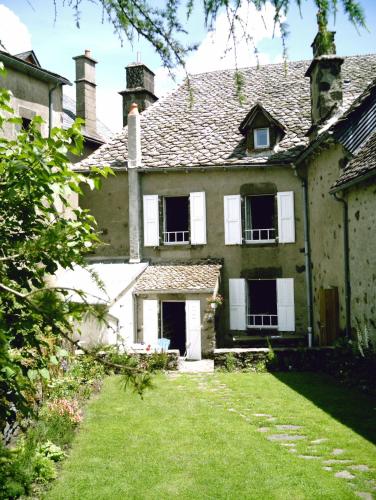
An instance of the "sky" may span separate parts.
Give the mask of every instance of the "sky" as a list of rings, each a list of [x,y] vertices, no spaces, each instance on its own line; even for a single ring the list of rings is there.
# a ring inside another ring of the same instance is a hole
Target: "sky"
[[[73,57],[84,53],[84,49],[91,49],[93,59],[97,59],[97,110],[99,118],[114,132],[122,127],[122,113],[121,98],[118,92],[126,89],[125,66],[138,58],[136,53],[140,53],[141,61],[155,73],[156,94],[159,98],[172,90],[183,77],[182,71],[177,71],[175,84],[171,79],[150,45],[141,39],[135,39],[132,46],[126,39],[122,45],[110,24],[102,19],[101,8],[90,0],[81,0],[80,28],[76,27],[72,8],[63,4],[63,0],[56,0],[57,8],[56,21],[53,0],[0,0],[0,40],[13,55],[33,48],[43,68],[65,76],[73,83],[75,78]],[[197,73],[219,69],[233,68],[235,64],[233,51],[225,53],[227,45],[228,21],[225,13],[219,13],[213,32],[207,33],[201,9],[197,7],[188,22],[184,20],[188,33],[187,44],[198,43],[200,48],[186,59],[189,73]],[[336,37],[337,53],[341,55],[376,53],[376,0],[360,0],[365,12],[368,29],[358,33],[339,9],[335,24],[331,17],[330,28],[337,32]],[[247,19],[248,31],[257,47],[261,64],[281,62],[282,58],[282,46],[279,31],[274,29],[273,22],[274,10],[269,3],[262,17],[253,8],[243,5],[240,12],[243,19]],[[302,18],[293,3],[286,20],[289,26],[288,49],[288,59],[293,60],[308,59],[312,57],[311,44],[316,33],[315,7],[312,0],[303,0]],[[237,45],[237,62],[239,67],[256,65],[256,59],[253,51],[244,41]],[[74,98],[75,92],[74,87],[64,87],[67,94]]]

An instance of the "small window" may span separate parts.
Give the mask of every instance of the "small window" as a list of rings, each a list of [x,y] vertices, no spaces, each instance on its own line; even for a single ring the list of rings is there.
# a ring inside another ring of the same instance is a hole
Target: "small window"
[[[189,196],[183,196],[181,197],[164,197],[164,244],[189,244]]]
[[[275,199],[274,195],[256,195],[254,196],[247,196],[245,202],[246,215],[245,220],[245,239],[246,243],[270,243],[275,242],[276,235],[275,210]]]
[[[277,294],[276,280],[264,280],[248,280],[248,298],[247,327],[253,329],[278,329]]]
[[[31,120],[27,118],[23,117],[22,118],[22,129],[26,131],[30,128],[31,122]]]
[[[270,145],[269,128],[256,128],[258,129],[254,129],[254,148],[257,149],[264,149],[269,147]]]

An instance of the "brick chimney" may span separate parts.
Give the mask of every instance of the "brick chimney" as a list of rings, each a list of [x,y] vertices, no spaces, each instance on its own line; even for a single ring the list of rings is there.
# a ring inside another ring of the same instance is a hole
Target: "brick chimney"
[[[154,93],[154,73],[146,66],[142,62],[137,62],[126,66],[126,90],[119,92],[123,99],[123,126],[127,125],[128,121],[128,111],[132,103],[137,103],[139,112],[143,111],[157,100],[157,98]]]
[[[137,104],[133,103],[130,107],[128,118],[128,181],[129,223],[130,260],[130,263],[137,263],[141,261],[141,192],[139,174],[138,169],[141,165],[142,158],[141,151],[141,137],[140,116]]]
[[[311,46],[313,50],[313,59],[305,75],[310,78],[311,107],[312,131],[316,130],[318,126],[332,116],[342,104],[343,93],[342,89],[341,66],[344,60],[336,55],[336,49],[334,41],[335,32],[327,32],[323,33],[319,31],[314,40]]]
[[[92,58],[90,50],[85,50],[84,55],[73,57],[76,64],[76,116],[85,119],[85,128],[88,135],[96,135],[96,94],[95,71],[95,66],[98,62]]]

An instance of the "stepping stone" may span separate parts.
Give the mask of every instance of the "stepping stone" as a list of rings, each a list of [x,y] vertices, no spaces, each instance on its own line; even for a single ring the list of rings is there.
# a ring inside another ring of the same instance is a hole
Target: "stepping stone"
[[[271,418],[267,418],[267,421],[271,422],[275,422],[277,419],[274,417],[269,417]]]
[[[324,466],[323,469],[324,470],[328,471],[332,471],[332,467],[328,466]]]
[[[329,440],[326,438],[320,438],[312,441],[310,442],[313,444],[320,444]]]
[[[300,435],[279,434],[274,434],[267,437],[270,441],[293,441],[305,439],[306,436]]]
[[[355,476],[348,471],[346,470],[345,470],[335,473],[335,477],[339,478],[348,479],[350,480],[355,478]]]
[[[291,453],[297,453],[297,450],[294,448],[290,448],[287,450]]]
[[[308,460],[318,459],[321,457],[309,455],[298,455],[299,458],[302,458]]]
[[[257,431],[264,433],[268,432],[270,429],[269,427],[261,427],[257,429],[259,430]]]
[[[290,447],[295,447],[296,445],[296,443],[281,443],[280,442],[281,446]]]
[[[350,469],[355,470],[361,471],[363,472],[368,471],[370,470],[368,466],[366,465],[361,464],[359,465],[355,465],[349,466]]]
[[[331,459],[323,461],[323,463],[328,465],[337,464],[351,463],[352,461],[353,460],[339,459]]]
[[[292,425],[284,424],[282,425],[276,425],[276,428],[279,430],[295,430],[300,429],[303,427],[298,425]]]
[[[367,492],[355,492],[356,496],[365,500],[373,500],[374,498],[372,494]]]
[[[342,449],[333,449],[332,454],[333,455],[340,455],[344,453],[346,451]]]
[[[254,413],[253,416],[258,417],[266,417],[270,418],[273,416],[268,414],[262,413]]]
[[[228,411],[231,412],[237,412],[237,410],[233,408],[228,408]]]

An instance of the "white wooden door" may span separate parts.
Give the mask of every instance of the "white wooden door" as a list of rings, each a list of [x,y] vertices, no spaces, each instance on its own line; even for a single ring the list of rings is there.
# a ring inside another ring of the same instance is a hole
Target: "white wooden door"
[[[143,299],[143,340],[146,345],[150,345],[152,348],[156,346],[158,342],[158,315],[159,305],[158,300],[150,299]]]
[[[200,300],[188,300],[185,302],[186,306],[186,339],[187,355],[187,359],[194,360],[201,360],[201,323]]]
[[[294,278],[285,278],[283,279],[277,279],[277,299],[278,321],[278,330],[286,332],[295,332],[295,318],[294,295]]]

